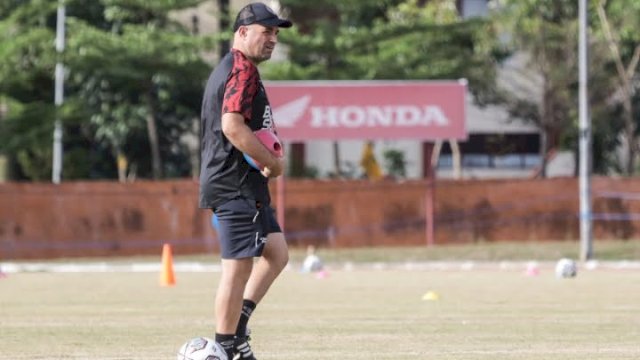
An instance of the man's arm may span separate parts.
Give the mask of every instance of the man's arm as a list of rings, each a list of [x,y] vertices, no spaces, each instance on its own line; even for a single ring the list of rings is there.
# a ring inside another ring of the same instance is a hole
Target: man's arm
[[[250,128],[245,123],[244,117],[238,113],[231,112],[222,114],[222,132],[236,148],[265,166],[262,172],[265,177],[275,177],[280,176],[283,172],[284,167],[283,160],[270,153],[267,149],[258,139]]]

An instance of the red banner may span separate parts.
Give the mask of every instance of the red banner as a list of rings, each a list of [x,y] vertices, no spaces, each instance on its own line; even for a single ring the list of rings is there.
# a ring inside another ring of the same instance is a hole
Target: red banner
[[[466,139],[465,118],[465,106],[466,86],[464,82],[390,81],[287,81],[283,82],[265,82],[276,127],[280,138],[284,140],[295,141],[314,139],[417,139],[424,140],[447,139]]]

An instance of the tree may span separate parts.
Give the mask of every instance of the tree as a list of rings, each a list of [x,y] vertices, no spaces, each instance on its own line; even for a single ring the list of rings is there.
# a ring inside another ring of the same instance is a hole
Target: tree
[[[282,0],[281,3],[295,24],[294,28],[282,32],[280,41],[288,46],[289,61],[266,64],[263,71],[266,78],[296,80],[319,80],[438,79],[455,79],[466,78],[477,103],[484,104],[495,101],[495,62],[503,55],[496,50],[493,28],[489,21],[479,18],[464,20],[459,17],[454,0],[410,1],[392,0],[356,0],[352,1],[332,0],[309,1],[301,0]],[[336,173],[340,174],[339,159],[335,158]]]
[[[503,100],[508,107],[512,116],[533,122],[539,126],[543,133],[542,159],[544,171],[549,151],[561,148],[573,150],[578,161],[577,90],[577,3],[573,1],[527,0],[500,0],[494,18],[507,42],[507,51],[516,55],[506,62],[505,73],[512,75],[503,77]],[[625,108],[631,109],[633,105],[627,104],[619,110],[614,106],[624,98],[623,81],[615,79],[621,74],[619,61],[626,62],[628,68],[633,66],[633,55],[638,42],[637,28],[638,8],[633,1],[616,1],[609,5],[607,14],[597,10],[602,0],[591,0],[589,24],[592,24],[589,45],[589,104],[591,111],[593,142],[593,164],[595,173],[608,174],[629,166],[619,166],[616,149],[621,146],[620,134],[625,134],[627,144],[635,141],[628,134],[636,132]],[[618,43],[622,57],[617,60],[610,40],[618,38],[612,28],[619,29],[626,40]],[[614,19],[615,26],[610,29],[610,37],[602,27],[606,14]],[[627,148],[632,152],[636,145]]]
[[[605,40],[610,52],[610,57],[615,68],[616,80],[615,93],[612,97],[622,104],[622,117],[624,124],[622,135],[626,152],[626,161],[623,165],[623,171],[627,176],[634,173],[640,146],[637,138],[638,134],[638,120],[633,99],[638,85],[634,81],[637,75],[640,58],[640,36],[637,30],[640,25],[640,5],[635,1],[617,1],[597,0],[596,9],[600,23],[601,35]]]
[[[207,43],[204,38],[192,36],[189,30],[170,19],[169,12],[198,4],[199,0],[169,0],[159,1],[105,0],[102,15],[106,26],[101,28],[80,19],[70,19],[69,24],[69,67],[74,69],[70,80],[80,96],[86,99],[92,113],[91,120],[97,129],[96,133],[99,139],[109,144],[120,163],[126,163],[125,148],[134,132],[146,129],[151,156],[151,173],[155,179],[163,177],[163,168],[159,127],[175,128],[181,133],[191,124],[191,120],[199,115],[199,99],[208,69],[202,58],[201,53]],[[169,150],[173,144],[167,143],[164,148]],[[176,141],[175,133],[172,140]]]
[[[434,0],[423,5],[418,1],[381,0],[375,1],[360,0],[347,2],[336,0],[313,1],[283,0],[282,4],[289,11],[296,26],[281,34],[281,41],[289,47],[289,61],[267,64],[265,73],[273,78],[300,79],[358,79],[362,80],[383,79],[449,79],[468,78],[472,88],[486,90],[492,89],[495,60],[497,56],[492,27],[488,21],[478,18],[466,20],[459,19],[453,0]]]
[[[11,155],[18,164],[22,176],[33,179],[45,179],[51,174],[51,136],[55,112],[59,111],[65,129],[64,148],[69,160],[65,156],[64,175],[74,174],[80,177],[91,177],[98,170],[97,177],[110,176],[103,172],[115,169],[115,160],[123,158],[136,165],[143,175],[150,173],[156,178],[161,177],[164,169],[170,171],[170,176],[185,176],[188,154],[179,140],[199,115],[201,95],[209,68],[201,54],[212,46],[209,38],[193,36],[184,26],[172,20],[171,12],[196,5],[203,0],[100,0],[67,0],[67,45],[63,58],[67,71],[65,85],[65,105],[58,111],[53,106],[53,69],[57,59],[53,45],[57,0],[5,1],[0,6],[0,86],[0,95],[4,94],[9,106],[8,114],[0,124],[5,130],[0,135],[0,149]],[[79,162],[73,156],[83,156],[82,163],[93,162],[85,171],[74,171]],[[114,167],[101,165],[105,159],[113,161]],[[172,160],[171,164],[163,164],[162,157]],[[38,134],[37,140],[27,141]],[[92,145],[98,139],[100,146]]]
[[[494,17],[503,34],[511,40],[507,44],[509,51],[518,55],[515,59],[520,60],[520,64],[516,61],[511,71],[512,76],[508,80],[502,96],[512,116],[530,121],[536,124],[542,130],[542,144],[541,148],[542,170],[541,176],[546,176],[546,167],[549,152],[560,147],[576,119],[575,112],[577,81],[577,2],[548,0],[503,0]],[[527,86],[516,86],[520,82],[525,82]]]
[[[23,177],[36,180],[45,180],[51,177],[52,138],[53,124],[57,111],[64,117],[65,109],[56,109],[53,104],[54,95],[53,76],[56,59],[54,44],[55,15],[57,2],[51,1],[5,1],[0,6],[0,70],[0,96],[6,109],[0,122],[0,153],[4,152],[9,158],[14,175],[19,178]],[[73,153],[79,140],[73,136],[67,143],[67,150]]]

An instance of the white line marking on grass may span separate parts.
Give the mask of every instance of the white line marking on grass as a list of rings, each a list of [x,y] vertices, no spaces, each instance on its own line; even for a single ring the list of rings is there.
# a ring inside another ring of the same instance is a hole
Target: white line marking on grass
[[[6,263],[0,264],[0,271],[7,273],[51,272],[54,273],[101,273],[114,272],[137,273],[161,272],[161,264],[149,263],[116,264],[107,262],[91,263],[71,263],[65,264],[41,262],[30,262],[28,263]],[[177,262],[173,264],[174,271],[179,272],[220,272],[220,265],[200,263],[201,262]]]
[[[525,272],[532,262],[528,261],[503,261],[499,262],[483,261],[434,261],[432,262],[393,262],[357,263],[349,262],[328,264],[327,268],[331,270],[344,271],[369,270],[382,271],[396,270],[413,271],[520,271]],[[125,264],[120,263],[100,262],[57,263],[52,262],[8,262],[0,264],[0,274],[44,272],[57,273],[104,273],[113,272],[136,273],[149,273],[161,271],[161,264],[144,262]],[[593,260],[585,263],[578,263],[579,271],[606,270],[640,270],[640,261],[599,261]],[[196,262],[176,262],[173,266],[176,272],[194,273],[205,272],[220,272],[221,268],[219,264]],[[537,266],[544,271],[553,271],[556,262],[536,262]],[[300,267],[296,264],[289,264],[286,270],[294,270]]]

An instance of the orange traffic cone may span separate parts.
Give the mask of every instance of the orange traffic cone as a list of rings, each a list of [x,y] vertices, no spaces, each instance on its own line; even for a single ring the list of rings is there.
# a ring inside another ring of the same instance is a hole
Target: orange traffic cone
[[[173,268],[173,263],[171,245],[169,244],[164,244],[162,254],[162,265],[160,277],[160,286],[173,286],[176,282],[174,273]]]

